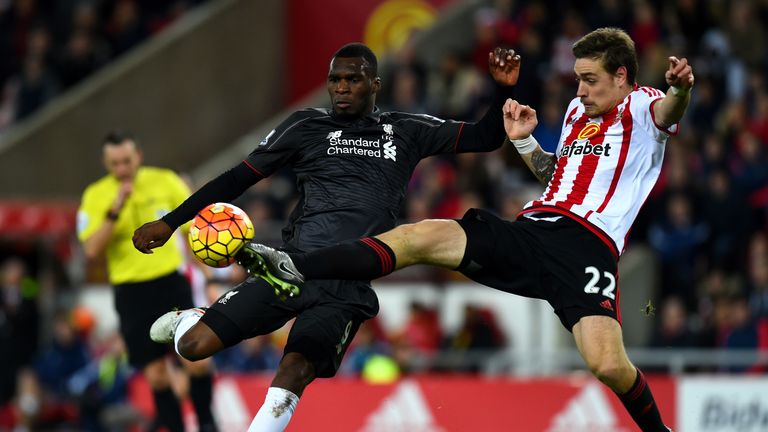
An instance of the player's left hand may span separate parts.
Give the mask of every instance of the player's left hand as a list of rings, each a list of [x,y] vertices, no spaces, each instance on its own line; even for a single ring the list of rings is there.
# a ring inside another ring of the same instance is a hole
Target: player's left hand
[[[691,66],[686,58],[679,59],[674,56],[669,56],[669,65],[668,69],[665,73],[665,78],[668,85],[677,87],[684,90],[690,89],[694,84],[694,77]]]
[[[166,243],[173,233],[173,230],[169,227],[167,223],[162,220],[158,220],[152,222],[146,223],[140,227],[135,231],[132,239],[135,248],[141,252],[147,254],[153,253],[152,249],[159,247]]]
[[[517,84],[520,69],[521,57],[516,54],[514,50],[497,47],[493,51],[489,53],[488,58],[489,70],[492,76],[497,83],[504,86],[512,86]]]

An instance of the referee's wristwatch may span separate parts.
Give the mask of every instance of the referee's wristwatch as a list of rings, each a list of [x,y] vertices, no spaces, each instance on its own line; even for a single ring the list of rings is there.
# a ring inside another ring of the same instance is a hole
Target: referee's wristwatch
[[[119,212],[112,209],[110,209],[106,214],[106,219],[107,219],[113,222],[117,221],[117,220],[119,216]]]

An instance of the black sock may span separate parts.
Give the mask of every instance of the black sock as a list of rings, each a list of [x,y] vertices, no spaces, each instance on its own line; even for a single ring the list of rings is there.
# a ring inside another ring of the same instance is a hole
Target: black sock
[[[190,395],[197,417],[200,432],[215,432],[216,428],[211,408],[213,385],[213,378],[211,374],[200,376],[190,376]]]
[[[354,241],[342,243],[308,253],[290,255],[298,270],[303,274],[306,279],[335,279],[358,280],[372,280],[388,274],[395,270],[395,255],[391,248],[383,242],[373,237],[367,237]]]
[[[164,426],[171,432],[183,432],[184,430],[180,404],[176,396],[171,388],[160,390],[153,390],[154,399],[157,410],[157,418],[156,423],[160,426]]]
[[[637,368],[637,376],[633,385],[629,391],[621,395],[618,395],[628,412],[643,432],[667,432],[668,428],[664,424],[650,388],[644,376],[641,371]]]

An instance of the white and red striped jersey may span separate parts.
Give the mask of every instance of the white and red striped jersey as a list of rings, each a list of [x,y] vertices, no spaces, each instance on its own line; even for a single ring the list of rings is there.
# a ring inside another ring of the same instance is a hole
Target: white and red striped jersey
[[[666,95],[661,91],[650,87],[636,87],[626,98],[611,111],[599,117],[589,118],[584,113],[584,107],[579,98],[572,99],[564,119],[560,140],[556,152],[557,162],[553,176],[541,197],[526,204],[522,214],[544,211],[559,213],[575,219],[600,237],[612,250],[617,257],[623,252],[627,235],[640,209],[654,185],[660,173],[666,143],[670,135],[676,133],[678,124],[666,130],[658,128],[653,117],[653,105]]]

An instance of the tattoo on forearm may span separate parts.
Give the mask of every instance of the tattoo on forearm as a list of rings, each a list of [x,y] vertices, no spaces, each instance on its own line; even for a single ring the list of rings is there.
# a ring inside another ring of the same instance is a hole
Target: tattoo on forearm
[[[531,163],[534,175],[538,178],[541,183],[548,184],[553,175],[556,163],[556,159],[555,155],[545,152],[538,147],[531,155]]]

